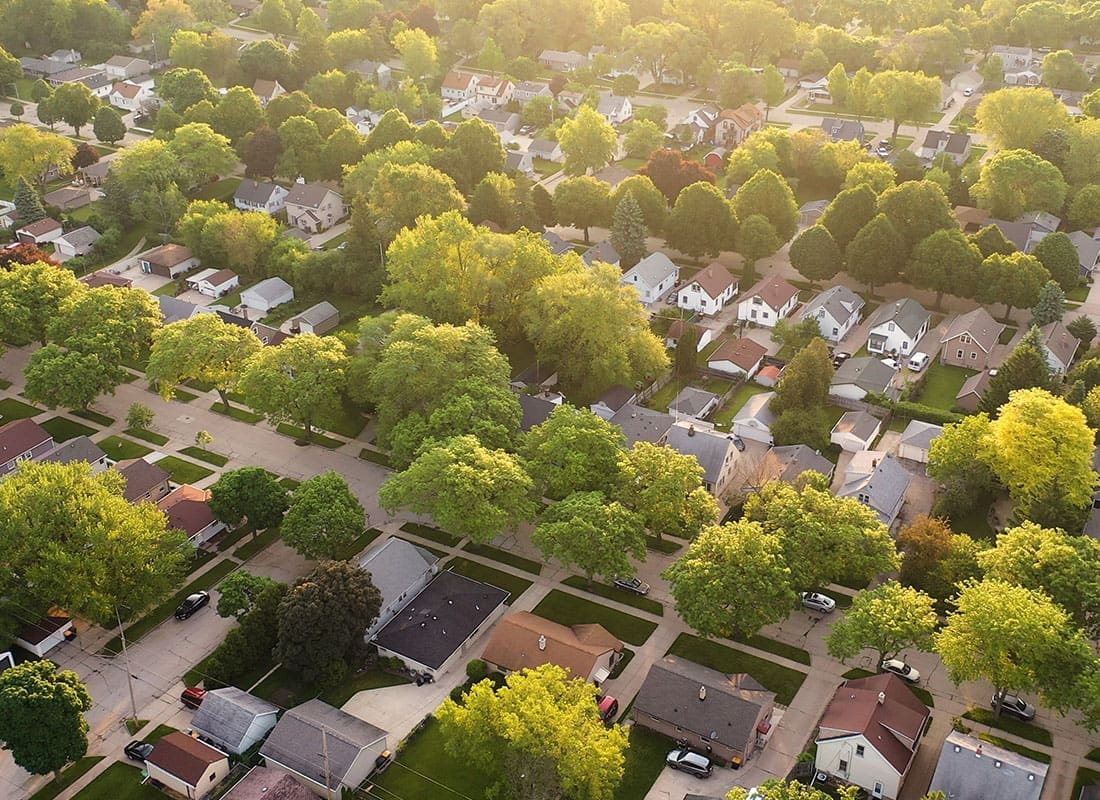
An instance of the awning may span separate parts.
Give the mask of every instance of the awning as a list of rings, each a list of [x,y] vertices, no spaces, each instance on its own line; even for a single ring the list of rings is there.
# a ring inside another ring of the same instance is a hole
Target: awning
[[[596,671],[593,677],[593,682],[598,684],[602,683],[610,677],[610,670],[605,667],[599,667]]]

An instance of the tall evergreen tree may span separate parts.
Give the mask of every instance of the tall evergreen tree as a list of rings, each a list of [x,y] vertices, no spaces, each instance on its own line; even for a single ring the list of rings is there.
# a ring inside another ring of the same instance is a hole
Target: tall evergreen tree
[[[545,187],[540,184],[535,184],[532,188],[531,195],[535,210],[542,225],[549,227],[556,224],[556,213],[552,197]]]
[[[995,416],[999,410],[1008,400],[1010,393],[1018,389],[1033,388],[1050,389],[1052,382],[1052,372],[1044,350],[1041,335],[1037,327],[1032,327],[999,368],[996,375],[991,378],[980,404],[980,410]]]
[[[41,200],[34,188],[30,186],[24,178],[20,177],[17,182],[13,200],[21,224],[25,225],[44,219],[47,215]]]
[[[647,255],[646,238],[647,230],[641,208],[631,193],[627,193],[620,201],[614,211],[610,236],[611,244],[620,257],[620,266],[624,269],[631,268]]]
[[[1031,324],[1040,327],[1052,322],[1061,321],[1065,312],[1064,302],[1065,295],[1058,283],[1051,279],[1041,288],[1037,304],[1032,309],[1033,316]]]

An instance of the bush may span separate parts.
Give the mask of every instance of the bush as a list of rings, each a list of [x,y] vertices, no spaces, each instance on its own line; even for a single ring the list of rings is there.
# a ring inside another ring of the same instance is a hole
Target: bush
[[[464,685],[460,685],[451,690],[449,695],[451,700],[457,703],[461,703],[464,695],[466,691],[466,687]]]
[[[934,424],[943,425],[954,423],[962,420],[962,415],[914,402],[898,402],[893,404],[894,413],[904,418],[918,420]]]
[[[480,659],[474,659],[469,661],[466,667],[466,673],[469,679],[475,682],[483,680],[488,674],[488,667],[484,661]]]

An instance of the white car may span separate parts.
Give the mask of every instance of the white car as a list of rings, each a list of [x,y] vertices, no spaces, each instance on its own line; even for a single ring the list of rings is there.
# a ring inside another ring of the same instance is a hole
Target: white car
[[[836,608],[836,603],[834,599],[828,596],[818,592],[800,592],[801,603],[804,608],[822,613],[831,613]]]
[[[909,665],[903,660],[894,658],[883,661],[880,666],[880,671],[892,673],[910,683],[915,684],[919,682],[920,678],[920,674],[917,669]]]
[[[974,91],[973,88],[968,88],[964,89],[963,93],[965,97],[970,97],[972,96]]]
[[[912,355],[908,361],[907,366],[910,371],[916,372],[920,372],[928,365],[930,358],[928,354],[919,352]]]
[[[881,359],[881,362],[892,369],[896,371],[900,369],[900,364],[896,359],[889,357]]]

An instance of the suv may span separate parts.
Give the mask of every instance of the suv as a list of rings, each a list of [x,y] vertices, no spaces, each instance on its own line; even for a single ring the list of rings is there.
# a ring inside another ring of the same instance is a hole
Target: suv
[[[807,609],[824,613],[830,613],[836,608],[836,603],[834,599],[818,592],[801,592],[800,595],[802,606]]]
[[[178,620],[185,620],[209,603],[210,597],[208,591],[201,591],[190,595],[182,601],[176,609],[174,617]]]
[[[907,664],[904,660],[898,659],[883,660],[879,667],[881,671],[895,674],[900,678],[912,684],[916,684],[920,679],[920,674],[917,669]]]
[[[650,585],[636,578],[616,578],[614,582],[615,587],[619,589],[641,595],[647,595],[650,589]]]
[[[1017,695],[1011,694],[1005,694],[1001,707],[1002,712],[1015,717],[1023,721],[1030,721],[1034,719],[1036,714],[1036,708]],[[991,702],[991,706],[995,708],[996,704],[997,696],[993,695]]]
[[[206,692],[205,688],[194,686],[185,688],[180,696],[181,702],[187,707],[193,709],[197,709],[203,702]]]
[[[674,750],[665,757],[665,763],[671,767],[699,778],[709,778],[714,766],[706,756],[684,747],[678,750]]]

